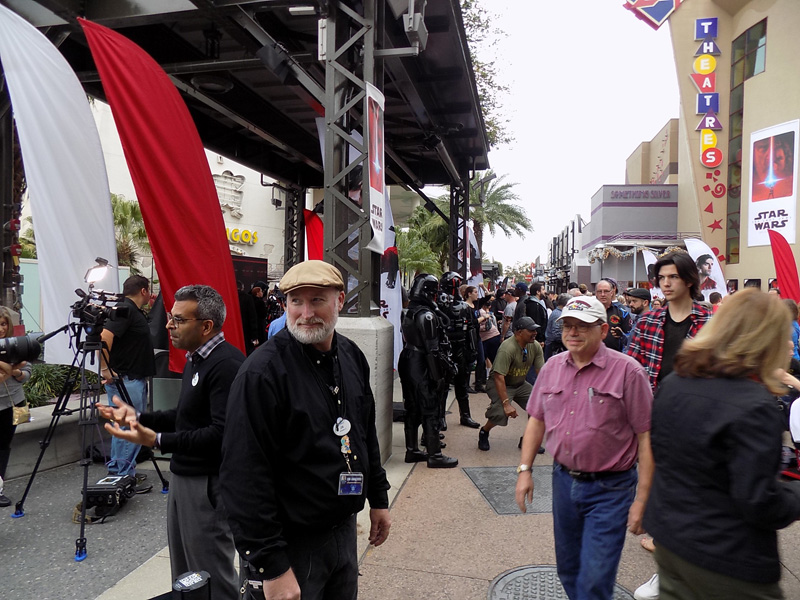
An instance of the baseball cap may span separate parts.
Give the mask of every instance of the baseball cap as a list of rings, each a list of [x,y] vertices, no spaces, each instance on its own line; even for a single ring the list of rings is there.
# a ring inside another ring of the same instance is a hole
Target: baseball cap
[[[559,321],[569,317],[577,319],[589,323],[594,323],[599,320],[605,323],[607,322],[607,315],[606,310],[602,303],[594,297],[580,296],[571,299],[563,309]]]
[[[528,293],[529,289],[526,283],[522,282],[518,282],[515,286],[515,289],[517,293],[518,296],[521,291],[524,295]]]
[[[651,300],[651,295],[649,291],[643,288],[628,288],[625,293],[625,295],[644,300]]]
[[[286,295],[293,290],[302,287],[332,287],[340,290],[344,290],[344,284],[340,271],[330,264],[320,260],[307,260],[292,267],[286,272],[280,281],[279,286],[281,291]]]
[[[523,316],[513,323],[513,327],[514,331],[526,330],[530,331],[534,331],[540,328],[540,327],[532,318],[527,316]]]

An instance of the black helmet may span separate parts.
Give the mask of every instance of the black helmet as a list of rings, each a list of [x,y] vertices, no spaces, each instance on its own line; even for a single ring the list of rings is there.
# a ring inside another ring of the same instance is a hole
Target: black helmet
[[[453,271],[449,271],[442,275],[439,281],[440,292],[441,291],[451,296],[457,300],[461,300],[459,289],[463,282],[463,278],[457,273]]]
[[[415,277],[412,283],[409,294],[409,299],[413,301],[426,300],[430,302],[435,302],[438,286],[438,282],[434,275],[422,273]]]

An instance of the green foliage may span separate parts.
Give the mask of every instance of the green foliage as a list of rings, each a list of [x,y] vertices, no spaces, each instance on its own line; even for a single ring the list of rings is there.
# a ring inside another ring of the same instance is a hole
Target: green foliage
[[[60,396],[72,366],[39,363],[32,366],[31,376],[23,385],[25,396],[32,408],[46,404],[51,400]],[[99,381],[97,373],[86,371],[87,381],[94,384]],[[80,392],[80,380],[76,380],[75,385],[71,392]]]
[[[36,259],[37,257],[35,236],[32,221],[32,216],[25,217],[25,222],[28,226],[26,230],[19,235],[19,242],[21,246],[21,258]]]
[[[150,247],[143,221],[141,210],[138,202],[127,200],[124,196],[111,193],[112,210],[116,241],[118,266],[129,266],[132,274],[141,274],[138,268],[138,263],[143,253],[149,253]]]
[[[438,266],[437,270],[439,274],[445,271],[449,262],[449,226],[437,213],[428,211],[424,206],[418,206],[414,210],[408,220],[409,235],[425,244],[432,254]],[[449,214],[449,198],[441,198],[433,201],[444,214]],[[430,274],[436,274],[431,268]],[[426,272],[422,270],[418,272]]]
[[[419,273],[427,273],[439,276],[443,272],[437,256],[432,250],[430,246],[425,240],[418,236],[416,230],[407,231],[396,231],[396,241],[398,252],[400,270],[405,280],[409,281]]]
[[[499,83],[496,62],[492,55],[498,38],[505,34],[497,28],[492,26],[491,21],[494,15],[488,12],[483,0],[461,0],[462,14],[480,103],[482,108],[488,139],[491,146],[512,143],[513,137],[508,129],[509,119],[502,117],[502,103],[499,97],[510,92],[509,87]]]

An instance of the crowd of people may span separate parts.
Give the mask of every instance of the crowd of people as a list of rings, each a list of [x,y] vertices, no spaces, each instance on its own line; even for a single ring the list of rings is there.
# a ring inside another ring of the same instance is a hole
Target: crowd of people
[[[552,455],[552,511],[558,577],[571,600],[612,598],[626,532],[642,535],[642,546],[652,552],[659,572],[635,591],[635,599],[781,598],[777,531],[800,518],[800,485],[780,481],[782,437],[789,421],[787,391],[800,389],[788,366],[800,356],[797,303],[749,288],[716,302],[702,301],[699,267],[686,252],[664,254],[654,266],[655,284],[664,305],[657,307],[649,288],[620,289],[611,277],[599,280],[592,295],[585,286],[571,283],[566,294],[548,293],[540,282],[491,292],[465,284],[458,273],[415,276],[402,317],[403,348],[398,365],[404,404],[405,462],[452,469],[459,460],[444,454],[448,393],[454,387],[458,425],[478,430],[478,451],[491,451],[490,431],[526,413],[514,499],[524,513],[535,492],[531,470],[538,453]],[[219,293],[206,285],[187,285],[176,292],[165,323],[173,346],[187,353],[178,407],[149,413],[143,401],[153,366],[142,308],[150,296],[148,280],[132,276],[122,288],[129,316],[108,328],[100,361],[109,397],[98,409],[114,439],[109,474],[134,476],[141,447],[171,454],[172,481],[168,506],[168,539],[173,579],[192,569],[210,572],[212,598],[262,598],[357,598],[356,514],[370,502],[370,543],[382,545],[390,531],[387,477],[381,463],[367,359],[353,342],[334,330],[346,295],[339,270],[323,261],[306,261],[289,269],[280,281],[282,324],[263,297],[266,286],[240,287],[239,304],[253,308],[247,356],[224,339],[226,307]],[[11,406],[18,404],[30,365],[0,365],[0,475],[4,475],[13,433]],[[483,426],[471,416],[469,393],[487,393]],[[0,336],[12,334],[11,314],[0,309]],[[137,491],[149,491],[144,476],[138,476]],[[233,567],[237,552],[241,560],[239,577]],[[0,486],[0,506],[10,505]]]

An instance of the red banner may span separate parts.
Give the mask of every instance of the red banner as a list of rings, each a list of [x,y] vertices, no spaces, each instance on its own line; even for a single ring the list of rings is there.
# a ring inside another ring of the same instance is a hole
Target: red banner
[[[796,302],[800,302],[800,281],[798,277],[798,273],[796,261],[789,244],[782,234],[773,230],[768,230],[769,235],[780,293],[781,298],[790,298]]]
[[[304,218],[306,229],[306,237],[308,260],[323,260],[323,223],[318,214],[304,208]]]
[[[78,19],[85,33],[119,132],[126,159],[136,191],[154,258],[166,307],[171,309],[177,289],[187,284],[206,284],[217,290],[226,302],[227,314],[224,330],[227,340],[244,351],[243,334],[232,261],[216,190],[199,135],[186,106],[175,87],[161,67],[137,45],[112,30],[83,19]],[[183,352],[170,348],[170,370],[181,371],[185,361]]]

